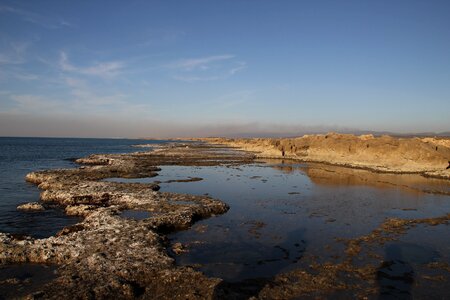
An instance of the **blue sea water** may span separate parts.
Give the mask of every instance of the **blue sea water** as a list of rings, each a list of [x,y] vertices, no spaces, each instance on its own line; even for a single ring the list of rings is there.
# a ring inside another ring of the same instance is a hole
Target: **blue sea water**
[[[138,144],[154,144],[163,143],[168,141],[125,139],[94,139],[72,138],[34,138],[0,137],[0,232],[5,232],[23,235],[28,235],[39,238],[46,237],[54,234],[65,226],[78,222],[79,218],[64,216],[62,209],[51,209],[40,212],[20,212],[15,208],[20,204],[39,200],[39,190],[35,185],[25,182],[24,178],[27,173],[38,170],[57,168],[67,168],[76,167],[73,159],[97,153],[123,153],[143,150],[131,146]]]

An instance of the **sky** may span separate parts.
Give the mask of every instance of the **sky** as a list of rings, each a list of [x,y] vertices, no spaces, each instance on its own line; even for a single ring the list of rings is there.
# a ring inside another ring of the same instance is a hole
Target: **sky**
[[[450,132],[450,1],[380,0],[306,1],[227,0],[219,1],[63,1],[0,1],[0,136],[133,137],[175,137],[221,135],[301,134],[311,132],[366,130],[400,132]]]

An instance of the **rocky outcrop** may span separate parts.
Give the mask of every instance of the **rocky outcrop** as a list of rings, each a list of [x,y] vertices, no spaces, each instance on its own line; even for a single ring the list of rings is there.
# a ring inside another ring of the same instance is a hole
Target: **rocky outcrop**
[[[264,139],[259,138],[249,139],[235,139],[211,138],[202,140],[215,144],[222,144],[253,152],[259,157],[272,158],[286,158],[309,162],[319,162],[337,165],[368,169],[380,172],[405,173],[421,173],[426,176],[450,179],[450,170],[446,170],[450,159],[450,139],[418,138],[396,138],[389,136],[374,137],[373,135],[358,135],[330,133],[318,135],[306,135],[298,138]]]
[[[175,266],[174,261],[168,254],[164,233],[186,228],[197,220],[226,212],[229,207],[224,203],[211,197],[158,192],[159,186],[155,184],[125,183],[101,181],[109,177],[151,177],[157,175],[158,165],[208,165],[245,163],[252,161],[253,155],[233,156],[211,151],[211,147],[182,145],[162,148],[158,151],[117,155],[94,155],[76,161],[84,165],[76,169],[63,169],[34,172],[27,175],[25,180],[37,184],[42,191],[40,197],[42,202],[56,204],[63,207],[68,215],[82,216],[83,222],[65,228],[54,236],[44,239],[37,239],[0,233],[0,264],[34,263],[53,264],[58,266],[58,277],[33,296],[55,299],[92,298],[107,298],[132,299],[140,297],[146,298],[183,299],[212,298],[216,287],[222,280],[207,277],[191,268]],[[122,217],[121,212],[125,210],[149,211],[148,218],[138,220]],[[42,207],[40,203],[31,203],[18,207],[24,209]]]

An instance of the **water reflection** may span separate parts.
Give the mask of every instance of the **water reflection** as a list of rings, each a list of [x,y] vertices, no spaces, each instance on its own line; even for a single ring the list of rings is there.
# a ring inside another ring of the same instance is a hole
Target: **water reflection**
[[[385,248],[385,257],[383,262],[377,272],[377,279],[380,290],[379,297],[381,299],[412,299],[413,294],[412,289],[417,275],[414,266],[421,264],[426,264],[435,261],[440,255],[434,250],[430,248],[414,244],[406,243],[392,243]]]
[[[76,224],[82,220],[80,217],[74,216],[67,216],[62,208],[52,207],[48,207],[43,211],[19,211],[15,210],[8,213],[8,218],[2,221],[2,226],[7,227],[9,231],[9,233],[17,235],[28,235],[37,238],[45,238],[54,235],[64,227]],[[8,212],[4,212],[5,215]]]
[[[195,266],[208,275],[225,279],[222,287],[217,290],[219,294],[247,287],[253,292],[258,291],[261,282],[267,282],[278,273],[305,266],[310,263],[305,257],[314,257],[319,262],[337,262],[343,259],[343,245],[335,238],[355,238],[369,233],[387,218],[395,217],[406,218],[419,218],[439,216],[450,210],[449,192],[450,186],[449,181],[430,179],[412,174],[401,175],[374,173],[368,171],[318,164],[293,163],[287,160],[263,160],[250,165],[197,167],[163,166],[157,177],[134,179],[140,182],[160,181],[161,191],[202,195],[206,194],[224,201],[232,207],[226,214],[200,221],[189,230],[175,233],[168,236],[173,243],[182,243],[188,251],[174,257],[178,264]],[[391,245],[386,249],[385,260],[378,273],[380,289],[384,295],[408,295],[416,277],[417,258],[412,259],[411,252],[421,253],[410,244]],[[201,182],[178,182],[193,177],[204,178]],[[420,243],[431,236],[414,239],[414,243]],[[393,290],[388,289],[392,284]]]
[[[56,266],[42,264],[24,263],[25,264],[20,264],[1,266],[0,269],[0,299],[18,299],[37,291],[44,285],[56,278]]]
[[[172,184],[162,182],[161,191],[209,195],[227,202],[231,208],[226,214],[199,222],[189,230],[171,234],[170,240],[187,245],[188,252],[175,257],[180,265],[196,265],[208,275],[223,278],[232,283],[258,277],[269,278],[275,274],[309,264],[301,258],[315,256],[321,262],[341,260],[343,246],[335,238],[352,238],[367,234],[377,227],[388,217],[416,218],[442,215],[443,211],[450,211],[449,196],[419,192],[411,188],[419,189],[423,187],[448,189],[448,183],[426,179],[418,175],[374,174],[368,171],[313,164],[300,164],[277,160],[272,160],[254,164],[235,167],[187,167],[173,166],[163,167],[157,180],[164,181],[177,178],[202,177],[204,181]]]
[[[450,194],[450,185],[448,180],[426,178],[418,174],[400,174],[376,173],[365,170],[333,166],[314,164],[310,164],[301,168],[314,183],[318,185],[333,186],[368,186],[385,189],[398,189],[404,192],[416,194],[425,192],[430,193]]]

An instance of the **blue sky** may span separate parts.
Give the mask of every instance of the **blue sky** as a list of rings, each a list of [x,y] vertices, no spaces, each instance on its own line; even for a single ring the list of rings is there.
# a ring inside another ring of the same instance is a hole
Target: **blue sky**
[[[337,129],[387,130],[399,132],[450,131],[450,1],[440,1],[169,1],[0,1],[0,135],[81,136],[169,136],[229,134],[248,132],[296,132]]]

